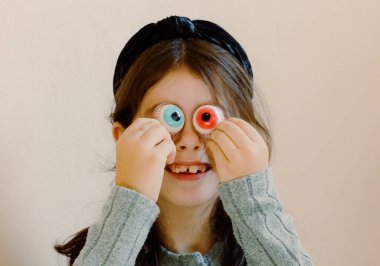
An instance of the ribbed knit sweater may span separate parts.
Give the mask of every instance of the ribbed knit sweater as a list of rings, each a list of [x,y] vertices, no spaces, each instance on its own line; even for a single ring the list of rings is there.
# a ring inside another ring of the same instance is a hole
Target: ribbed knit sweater
[[[249,175],[218,185],[219,195],[225,210],[231,219],[234,235],[243,250],[248,265],[313,265],[311,257],[301,245],[292,216],[284,212],[273,182],[271,167],[257,173]],[[123,187],[113,185],[99,218],[89,229],[86,242],[73,266],[117,265],[135,265],[135,260],[145,241],[152,225],[160,213],[159,207],[149,198],[133,190]],[[162,265],[184,265],[188,266],[203,265],[220,265],[221,242],[216,242],[207,254],[196,252],[184,254],[177,254],[168,250],[162,246]]]

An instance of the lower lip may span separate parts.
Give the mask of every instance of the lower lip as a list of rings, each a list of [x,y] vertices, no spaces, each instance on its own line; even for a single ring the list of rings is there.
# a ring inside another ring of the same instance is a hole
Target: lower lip
[[[167,172],[175,178],[179,180],[188,181],[195,181],[200,179],[209,171],[207,171],[203,173],[191,174],[178,174],[165,169]]]

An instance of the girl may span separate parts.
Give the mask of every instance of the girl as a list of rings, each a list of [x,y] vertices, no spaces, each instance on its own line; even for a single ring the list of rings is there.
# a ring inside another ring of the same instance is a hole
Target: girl
[[[69,265],[295,265],[312,265],[312,260],[300,243],[292,217],[284,212],[273,183],[272,172],[268,165],[271,155],[271,138],[267,123],[259,109],[257,89],[253,85],[253,75],[250,63],[244,50],[232,36],[219,26],[208,21],[192,20],[185,17],[172,16],[144,27],[131,38],[122,51],[117,62],[114,78],[115,111],[111,114],[112,131],[116,146],[116,179],[99,218],[93,225],[79,232],[67,243],[55,246],[56,251],[70,258]]]

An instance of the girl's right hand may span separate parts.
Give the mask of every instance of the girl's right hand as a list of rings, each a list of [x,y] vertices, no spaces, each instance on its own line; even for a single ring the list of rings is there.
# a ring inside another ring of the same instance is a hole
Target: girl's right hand
[[[149,118],[138,118],[118,136],[116,143],[116,185],[125,187],[134,190],[147,196],[155,202],[157,202],[160,191],[166,163],[173,163],[175,159],[176,147],[171,138],[170,134],[162,124],[158,120]],[[120,122],[117,122],[122,129]]]

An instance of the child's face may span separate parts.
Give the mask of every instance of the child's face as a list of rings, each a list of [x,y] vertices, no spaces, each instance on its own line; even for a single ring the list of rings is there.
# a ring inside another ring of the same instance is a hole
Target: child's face
[[[213,165],[212,158],[206,151],[204,139],[194,128],[192,122],[192,117],[194,112],[199,106],[209,104],[215,104],[207,86],[201,79],[195,76],[185,68],[173,71],[168,74],[161,80],[149,89],[144,97],[137,116],[153,118],[153,114],[154,106],[163,103],[169,103],[178,106],[182,111],[185,117],[185,122],[181,131],[176,135],[171,138],[176,146],[176,155],[175,162],[201,162],[205,164]],[[176,178],[171,170],[165,169],[163,181],[159,198],[158,204],[162,206],[166,204],[189,207],[203,205],[212,204],[217,197],[218,193],[218,179],[213,166],[211,169],[196,178],[191,180],[182,178]],[[181,167],[182,163],[177,166]]]

